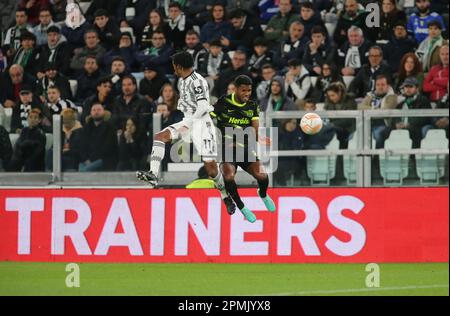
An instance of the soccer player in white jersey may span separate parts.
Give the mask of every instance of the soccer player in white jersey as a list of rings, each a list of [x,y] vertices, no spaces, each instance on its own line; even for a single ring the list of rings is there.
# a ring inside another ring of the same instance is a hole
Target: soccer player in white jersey
[[[181,138],[185,139],[190,137],[198,153],[202,156],[206,170],[209,176],[214,179],[216,187],[221,193],[222,198],[227,208],[227,212],[231,215],[235,212],[236,207],[233,201],[226,191],[222,175],[218,168],[217,161],[218,151],[215,127],[210,114],[215,108],[210,105],[209,96],[209,90],[207,82],[201,75],[193,71],[194,62],[192,56],[186,52],[181,52],[172,56],[172,62],[175,74],[179,77],[178,88],[180,96],[178,103],[178,109],[184,113],[184,118],[181,122],[171,125],[155,135],[151,154],[150,171],[136,171],[137,178],[148,183],[153,188],[157,186],[161,162],[165,155],[165,144]]]

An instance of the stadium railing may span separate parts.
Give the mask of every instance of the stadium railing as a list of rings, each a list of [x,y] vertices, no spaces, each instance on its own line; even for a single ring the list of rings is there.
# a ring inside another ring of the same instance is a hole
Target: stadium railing
[[[449,149],[409,149],[405,150],[395,149],[372,149],[371,119],[381,118],[404,117],[448,117],[450,113],[446,110],[434,110],[387,110],[345,111],[320,111],[316,112],[325,120],[351,118],[356,120],[356,126],[357,144],[356,149],[322,150],[303,150],[281,151],[272,148],[263,159],[272,163],[276,157],[295,157],[304,156],[308,157],[333,156],[342,156],[346,155],[356,157],[356,187],[368,187],[375,186],[372,176],[372,158],[379,155],[385,155],[389,156],[403,154],[413,155],[422,154],[446,155],[447,166]],[[10,173],[0,172],[0,186],[78,186],[82,187],[91,186],[105,186],[109,187],[124,186],[143,186],[135,178],[134,172],[98,172],[94,173],[62,172],[61,163],[61,120],[60,116],[54,116],[53,133],[53,168],[51,172],[41,173]],[[197,170],[189,171],[163,172],[161,186],[184,186],[197,177]],[[300,111],[286,112],[261,113],[261,126],[272,127],[274,120],[279,120],[296,118],[300,119],[306,112]],[[243,172],[238,172],[237,181],[244,186],[254,184],[254,180]],[[161,114],[153,114],[153,134],[161,131]],[[418,179],[414,186],[422,185]],[[271,174],[271,183],[273,186],[274,180]],[[448,174],[445,179],[448,184]]]

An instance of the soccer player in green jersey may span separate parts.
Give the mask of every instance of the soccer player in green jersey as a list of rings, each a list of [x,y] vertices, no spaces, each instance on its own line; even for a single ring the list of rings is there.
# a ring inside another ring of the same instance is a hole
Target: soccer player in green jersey
[[[252,223],[256,221],[256,217],[250,209],[245,206],[239,195],[237,185],[235,181],[235,176],[238,166],[255,178],[259,184],[258,193],[268,210],[272,212],[276,210],[274,202],[267,193],[269,182],[268,176],[263,166],[257,157],[256,148],[257,140],[264,141],[258,136],[259,122],[259,105],[250,99],[252,92],[253,81],[248,76],[242,75],[235,79],[236,92],[230,95],[221,97],[214,106],[214,111],[209,113],[217,122],[217,126],[221,132],[223,160],[221,164],[221,171],[223,175],[226,189],[246,219]],[[241,136],[244,134],[251,137],[239,137],[238,134]],[[239,155],[239,151],[244,154]]]

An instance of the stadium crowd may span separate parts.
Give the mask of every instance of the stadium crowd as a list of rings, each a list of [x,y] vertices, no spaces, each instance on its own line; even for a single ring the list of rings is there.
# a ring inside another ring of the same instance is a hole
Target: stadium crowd
[[[2,16],[14,14],[12,24],[0,24],[2,37],[0,53],[0,115],[7,109],[12,109],[12,117],[9,131],[0,125],[0,168],[9,171],[42,171],[51,168],[51,150],[46,150],[46,133],[52,133],[52,115],[61,115],[63,124],[62,155],[63,171],[126,171],[145,167],[152,136],[154,112],[162,114],[162,128],[182,120],[182,114],[177,109],[177,80],[173,75],[170,57],[176,51],[185,50],[193,55],[196,70],[209,81],[212,101],[233,90],[233,78],[244,73],[254,80],[254,97],[265,112],[302,110],[315,111],[320,104],[325,110],[448,108],[449,47],[448,42],[448,0],[312,0],[213,0],[92,0],[87,10],[72,1],[60,0],[5,1]],[[355,128],[355,120],[328,120],[321,134],[309,137],[301,132],[297,118],[278,122],[280,130],[279,145],[281,150],[324,148],[335,133],[344,149]],[[372,129],[377,148],[381,148],[392,129],[408,129],[416,148],[429,129],[442,128],[448,132],[448,118],[401,118],[393,120],[375,120]],[[379,4],[380,14],[380,27],[371,27],[366,20],[369,13],[365,8],[371,3]],[[287,158],[279,171],[281,180],[286,175],[301,168],[300,158]],[[13,149],[9,140],[9,133],[20,135]]]

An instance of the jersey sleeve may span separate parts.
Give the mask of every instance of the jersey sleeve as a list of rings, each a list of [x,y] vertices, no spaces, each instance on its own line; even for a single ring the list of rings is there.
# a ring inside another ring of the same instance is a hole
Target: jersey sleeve
[[[206,80],[204,82],[201,80],[196,79],[198,80],[193,80],[191,87],[194,94],[197,102],[203,100],[208,101],[209,91],[208,86]]]
[[[223,98],[219,98],[219,100],[213,105],[214,109],[210,114],[213,118],[215,118],[219,119],[222,112],[223,112],[224,106],[223,102]]]

